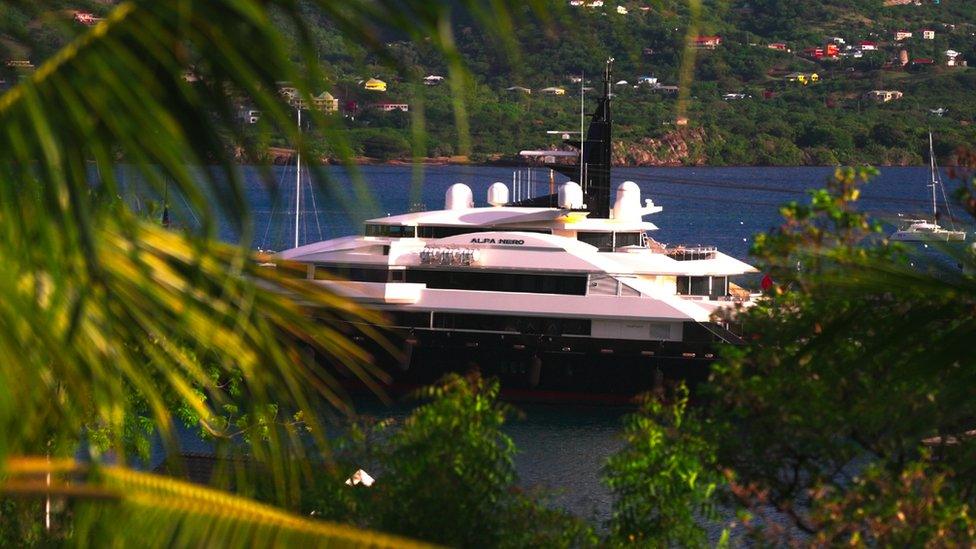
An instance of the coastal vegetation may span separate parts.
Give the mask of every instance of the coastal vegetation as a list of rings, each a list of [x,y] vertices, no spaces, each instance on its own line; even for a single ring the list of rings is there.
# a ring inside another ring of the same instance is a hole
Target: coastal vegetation
[[[287,80],[307,102],[334,79],[322,66],[321,41],[332,35],[358,64],[380,59],[414,77],[395,46],[408,38],[456,79],[491,62],[463,52],[490,37],[505,36],[521,18],[524,2],[374,2],[206,0],[169,3],[146,0],[89,7],[105,19],[52,46],[46,62],[0,98],[0,350],[0,541],[7,545],[358,545],[404,547],[425,542],[459,546],[701,546],[748,535],[768,544],[971,545],[976,537],[972,358],[974,287],[972,252],[946,249],[953,261],[921,271],[910,269],[908,250],[879,243],[876,225],[854,207],[873,170],[841,170],[807,201],[783,206],[783,227],[756,238],[753,254],[775,281],[766,301],[739,315],[752,339],[746,346],[725,348],[695,404],[681,385],[650,393],[625,422],[622,448],[606,464],[605,479],[615,501],[609,524],[593,525],[549,506],[544,494],[519,491],[513,461],[515,446],[500,428],[518,411],[497,401],[498,383],[473,376],[447,378],[417,395],[424,400],[403,421],[370,423],[354,417],[337,376],[350,375],[371,386],[385,375],[353,341],[384,336],[366,328],[377,314],[294,279],[296,267],[251,252],[254,229],[230,143],[257,157],[264,141],[241,125],[234,102],[242,97],[260,109],[264,128],[310,152],[314,146],[293,127],[291,110],[276,91]],[[503,136],[505,128],[477,124],[492,82],[475,77],[472,86],[415,86],[416,96],[444,94],[439,100],[355,130],[377,156],[396,157],[404,142],[420,157],[440,143],[444,154],[476,153],[483,140]],[[819,110],[807,113],[817,130],[806,144],[795,142],[785,107],[780,118],[757,110],[748,124],[781,124],[770,149],[800,160],[825,141],[820,156],[879,145],[911,155],[917,134],[878,109],[865,147]],[[133,212],[114,171],[119,157],[127,159],[155,191],[181,193],[202,221],[198,228],[175,230]],[[217,452],[210,488],[186,483],[178,433],[181,424],[209,437]],[[777,17],[756,16],[749,23],[772,38],[808,31],[803,3],[769,2]],[[313,112],[313,125],[336,155],[351,162],[360,151],[346,120]],[[56,14],[66,3],[5,3],[0,14],[6,25],[25,14]],[[709,115],[696,95],[661,100],[663,120],[679,109],[700,121]],[[144,472],[153,442],[165,447],[170,475]],[[961,202],[976,216],[974,172],[959,170]],[[492,42],[526,61],[545,50],[522,44],[524,38]],[[215,237],[217,215],[233,221],[237,241],[223,244]],[[354,470],[366,466],[378,477],[371,487],[351,483]],[[680,3],[655,6],[659,17],[693,15]],[[438,134],[430,122],[438,115],[453,120],[456,133]],[[620,108],[626,137],[643,115]],[[530,16],[543,21],[552,5],[529,1]],[[960,148],[951,153],[969,171],[976,165],[972,153]],[[888,12],[864,2],[864,13],[883,21]],[[705,14],[695,24],[744,21]],[[500,108],[520,128],[525,112]],[[962,83],[969,72],[930,75]],[[204,75],[203,84],[187,81],[189,69]],[[632,36],[625,33],[614,47],[631,48]],[[446,23],[464,17],[472,32]],[[699,124],[705,149],[712,129]],[[682,86],[708,87],[696,77]]]

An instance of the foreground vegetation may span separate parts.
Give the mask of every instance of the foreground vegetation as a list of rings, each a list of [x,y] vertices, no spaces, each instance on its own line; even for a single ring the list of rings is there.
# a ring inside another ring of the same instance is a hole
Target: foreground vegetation
[[[391,51],[373,30],[398,31],[461,67],[457,41],[446,31],[449,14],[462,12],[487,35],[502,36],[522,4],[495,2],[487,13],[480,2],[317,2],[300,8],[290,1],[188,0],[174,4],[146,0],[120,4],[101,24],[68,44],[0,100],[0,350],[0,540],[9,545],[361,545],[397,547],[428,542],[462,546],[705,545],[747,535],[772,544],[971,545],[976,537],[972,358],[975,259],[970,251],[946,249],[953,261],[935,261],[931,272],[908,269],[906,250],[876,242],[875,225],[854,207],[871,170],[842,170],[806,203],[786,205],[782,228],[756,238],[754,254],[778,282],[766,301],[740,314],[751,343],[724,350],[695,407],[681,386],[649,396],[624,425],[624,447],[606,464],[605,479],[615,499],[609,524],[591,525],[548,506],[545,495],[519,492],[512,457],[516,449],[500,429],[513,411],[498,402],[493,380],[449,378],[423,395],[426,401],[401,423],[352,424],[337,372],[374,384],[384,377],[351,338],[383,336],[366,329],[375,314],[327,292],[297,284],[284,263],[266,269],[252,253],[250,215],[228,139],[256,155],[261,143],[241,130],[230,95],[258,104],[267,123],[310,152],[275,89],[278,81],[290,80],[307,100],[323,83],[310,6],[349,42],[359,42],[380,59]],[[214,442],[220,462],[209,489],[137,470],[157,438],[173,457],[179,454],[178,422],[197,428]],[[180,192],[203,222],[198,230],[172,231],[137,215],[121,199],[113,163],[122,156],[158,191]],[[315,125],[347,160],[356,152],[338,121],[319,115]],[[960,172],[962,204],[976,215],[976,183],[971,172]],[[217,214],[234,221],[239,241],[229,245],[215,239]],[[352,469],[365,465],[378,477],[372,488],[345,484]],[[191,65],[212,84],[192,86],[182,76]],[[450,106],[460,121],[467,104],[453,96]],[[547,3],[529,2],[535,18],[546,14]],[[412,145],[426,138],[412,118]],[[960,163],[976,167],[972,153],[958,152]],[[466,147],[461,123],[457,147]]]

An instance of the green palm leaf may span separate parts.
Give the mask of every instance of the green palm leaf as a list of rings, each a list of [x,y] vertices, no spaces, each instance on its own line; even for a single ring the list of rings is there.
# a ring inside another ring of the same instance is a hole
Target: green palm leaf
[[[220,491],[159,476],[136,472],[121,467],[103,467],[93,470],[72,460],[52,461],[42,457],[28,457],[7,461],[5,470],[9,476],[0,484],[1,491],[11,494],[68,498],[75,516],[75,542],[80,546],[95,545],[94,540],[110,539],[115,546],[167,547],[174,546],[255,546],[318,547],[329,546],[352,547],[432,547],[404,538],[364,531],[354,527],[305,518]]]
[[[341,297],[291,278],[288,265],[264,268],[249,250],[254,229],[241,170],[235,163],[231,144],[250,146],[236,128],[233,95],[244,97],[264,113],[264,120],[304,148],[288,108],[276,94],[276,81],[290,80],[308,100],[322,82],[303,8],[290,0],[188,0],[164,2],[146,0],[120,3],[102,22],[47,61],[36,72],[0,99],[0,308],[0,459],[39,453],[70,457],[85,447],[97,461],[106,449],[121,464],[130,462],[133,425],[144,415],[172,450],[176,450],[175,408],[196,418],[228,454],[244,451],[267,468],[278,501],[295,501],[302,475],[312,475],[307,453],[327,453],[322,411],[349,408],[332,371],[310,361],[309,348],[327,363],[341,365],[373,388],[383,375],[349,336],[382,337],[367,326],[379,318]],[[459,67],[446,22],[451,9],[468,9],[495,30],[511,24],[504,10],[515,2],[493,2],[491,12],[476,2],[380,2],[360,1],[308,3],[336,24],[346,38],[385,54],[380,31],[396,30],[412,37],[432,36],[432,42]],[[121,158],[133,166],[134,175],[160,194],[166,186],[186,199],[200,226],[184,232],[170,232],[134,214],[123,198],[127,192],[114,166]],[[205,533],[209,519],[235,506],[211,493],[178,510],[176,492],[159,489],[136,506],[144,518],[151,504],[166,499],[173,508],[152,518],[171,525],[194,523]],[[106,469],[103,478],[137,501],[135,484],[150,482],[149,476],[124,477],[125,469]],[[239,246],[214,241],[221,219],[233,225]],[[191,67],[205,78],[205,85],[192,86],[181,77]],[[329,139],[342,140],[338,129],[322,122]],[[308,536],[332,539],[330,531],[311,529]],[[236,406],[236,424],[226,422],[227,406]],[[235,529],[215,519],[213,532]],[[243,523],[257,524],[261,515],[245,515]],[[274,192],[274,182],[266,169],[264,182]],[[369,196],[361,187],[353,193],[364,200]]]

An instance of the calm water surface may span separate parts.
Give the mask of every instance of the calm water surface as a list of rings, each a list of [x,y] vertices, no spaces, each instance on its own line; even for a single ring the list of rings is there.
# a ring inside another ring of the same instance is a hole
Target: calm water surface
[[[779,225],[778,206],[792,200],[804,200],[806,189],[822,187],[832,168],[797,168],[639,168],[614,170],[614,186],[627,179],[639,183],[644,197],[652,199],[664,211],[646,218],[660,228],[651,235],[658,241],[673,244],[709,244],[746,261],[752,235]],[[585,517],[603,521],[609,517],[610,497],[599,478],[605,459],[619,448],[622,409],[566,406],[520,406],[526,416],[506,427],[519,449],[517,465],[523,486],[550,490],[555,503]],[[421,181],[410,167],[368,166],[359,168],[356,178],[340,168],[327,168],[327,178],[303,187],[299,237],[302,243],[358,233],[363,219],[401,213],[420,204],[427,209],[442,209],[445,189],[457,181],[471,185],[477,205],[484,205],[488,185],[495,181],[511,183],[513,168],[443,166],[423,168]],[[276,192],[269,192],[253,168],[245,167],[248,198],[256,216],[255,247],[276,250],[292,247],[294,225],[294,168],[275,167],[273,176],[282,182]],[[928,168],[887,168],[864,189],[861,207],[879,218],[894,221],[898,213],[917,214],[929,212]],[[194,221],[178,198],[172,198],[174,222],[192,226]],[[534,170],[535,194],[548,192],[548,170]],[[230,225],[221,225],[221,237],[232,242],[239,238]],[[371,414],[385,413],[370,406]],[[187,440],[188,446],[200,446],[192,440]]]

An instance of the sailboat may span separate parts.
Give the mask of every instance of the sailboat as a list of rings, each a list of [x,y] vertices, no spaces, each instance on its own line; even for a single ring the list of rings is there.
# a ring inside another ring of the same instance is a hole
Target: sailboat
[[[293,246],[297,248],[300,244],[300,238],[302,231],[302,224],[308,221],[301,218],[302,210],[302,199],[303,185],[308,186],[308,194],[319,239],[321,239],[323,234],[321,225],[318,218],[318,210],[315,201],[315,195],[310,178],[303,182],[302,174],[303,166],[301,152],[301,148],[296,146],[294,191],[295,195],[294,203],[293,234]],[[263,252],[274,253],[273,249],[269,249],[272,224],[277,210],[277,204],[272,210],[262,241],[258,249]],[[298,132],[302,133],[302,108],[297,107],[297,122]]]
[[[890,240],[908,242],[937,242],[966,241],[966,233],[962,231],[957,231],[954,226],[951,230],[941,227],[938,223],[938,213],[936,189],[940,188],[945,199],[945,191],[936,165],[932,135],[930,131],[929,135],[931,180],[927,186],[931,188],[932,212],[932,220],[922,219],[905,219],[898,230],[890,236]],[[951,213],[946,199],[946,209],[951,222]]]

